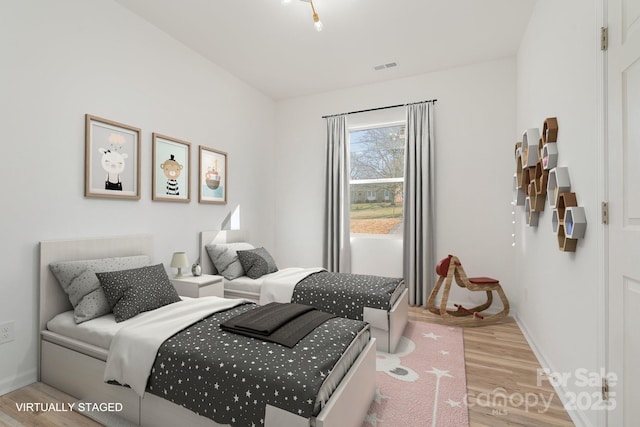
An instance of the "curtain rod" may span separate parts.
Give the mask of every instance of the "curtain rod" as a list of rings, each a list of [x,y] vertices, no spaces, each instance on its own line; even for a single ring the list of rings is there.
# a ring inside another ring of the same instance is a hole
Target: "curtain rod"
[[[393,105],[361,110],[348,112],[344,113],[329,115],[321,116],[325,119],[331,117],[361,113],[374,111],[393,108],[402,107],[410,105],[418,104],[423,103],[435,103],[438,99],[431,99],[433,100],[428,100],[417,102]]]

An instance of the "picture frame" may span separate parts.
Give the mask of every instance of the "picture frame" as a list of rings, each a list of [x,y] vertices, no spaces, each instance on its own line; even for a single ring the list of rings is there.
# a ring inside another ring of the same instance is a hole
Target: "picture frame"
[[[138,128],[88,114],[85,114],[85,197],[114,198],[140,200],[140,171],[141,157],[140,140],[141,130]]]
[[[157,201],[182,202],[189,203],[191,194],[190,178],[191,174],[190,164],[191,152],[191,144],[186,141],[174,138],[157,133],[152,133],[152,200]]]
[[[227,190],[228,186],[227,171],[227,153],[206,147],[200,146],[199,149],[199,203],[223,204],[227,204]]]

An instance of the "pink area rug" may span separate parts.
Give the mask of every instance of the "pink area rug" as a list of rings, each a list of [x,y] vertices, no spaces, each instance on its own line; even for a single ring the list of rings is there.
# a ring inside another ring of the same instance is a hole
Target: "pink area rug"
[[[420,322],[409,321],[397,349],[396,353],[392,354],[381,352],[377,352],[377,389],[375,399],[370,408],[363,427],[465,427],[469,426],[468,410],[466,404],[466,385],[463,334],[463,328]]]

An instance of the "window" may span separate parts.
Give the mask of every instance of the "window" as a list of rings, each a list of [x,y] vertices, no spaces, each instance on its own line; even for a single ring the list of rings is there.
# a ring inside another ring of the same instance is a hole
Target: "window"
[[[349,133],[350,153],[350,189],[351,193],[350,216],[350,230],[352,234],[402,235],[403,204],[405,133],[405,122],[394,123],[363,128],[350,129]]]

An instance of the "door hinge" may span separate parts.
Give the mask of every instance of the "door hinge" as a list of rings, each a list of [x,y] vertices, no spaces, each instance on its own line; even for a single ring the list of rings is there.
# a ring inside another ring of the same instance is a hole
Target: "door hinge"
[[[608,202],[602,202],[601,207],[601,211],[602,223],[604,224],[608,224],[609,213]]]
[[[608,28],[606,27],[601,27],[601,38],[600,36],[601,45],[600,47],[602,51],[607,51],[608,49]]]
[[[609,399],[609,388],[608,381],[606,378],[602,378],[602,400],[604,401],[608,401]]]

